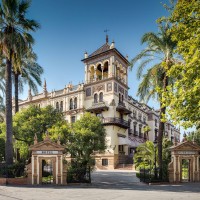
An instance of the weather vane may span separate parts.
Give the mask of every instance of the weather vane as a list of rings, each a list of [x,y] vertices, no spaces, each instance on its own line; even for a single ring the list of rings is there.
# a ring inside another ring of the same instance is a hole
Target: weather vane
[[[104,31],[107,35],[107,32],[110,30],[106,29]]]
[[[104,31],[106,34],[106,43],[108,43],[108,34],[107,34],[109,30],[107,29],[104,30]]]

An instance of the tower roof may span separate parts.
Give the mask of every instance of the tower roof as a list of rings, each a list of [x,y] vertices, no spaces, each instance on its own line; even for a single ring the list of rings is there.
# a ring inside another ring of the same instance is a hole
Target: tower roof
[[[92,57],[96,55],[100,54],[109,50],[110,50],[110,45],[107,43],[106,43],[103,45],[91,54],[87,57]]]
[[[129,63],[129,61],[115,48],[114,48],[106,41],[106,43],[99,48],[88,56],[87,58],[82,59],[83,62],[84,60],[84,62],[88,60],[92,59],[97,56],[101,55],[105,53],[111,52],[115,52],[119,56],[127,63]]]

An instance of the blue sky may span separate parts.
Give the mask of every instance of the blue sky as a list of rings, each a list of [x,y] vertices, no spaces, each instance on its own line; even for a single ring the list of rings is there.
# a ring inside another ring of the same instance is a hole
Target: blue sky
[[[128,55],[130,60],[144,48],[140,42],[142,35],[147,32],[158,32],[156,21],[159,17],[168,15],[161,2],[165,3],[170,1],[166,0],[82,0],[33,0],[32,5],[28,13],[29,18],[37,20],[41,25],[41,29],[36,32],[33,35],[36,41],[34,49],[38,56],[38,62],[44,69],[44,74],[43,79],[45,78],[47,82],[48,91],[52,91],[54,89],[62,89],[70,80],[74,84],[84,81],[84,65],[81,61],[84,55],[84,51],[86,51],[90,54],[105,43],[105,35],[104,30],[108,28],[109,42],[113,40],[115,41],[115,46],[124,56]],[[129,94],[135,98],[139,81],[136,78],[136,67],[129,74]],[[24,100],[27,96],[27,89],[20,97]],[[157,107],[154,101],[150,101],[149,106]],[[43,88],[39,88],[40,92]]]

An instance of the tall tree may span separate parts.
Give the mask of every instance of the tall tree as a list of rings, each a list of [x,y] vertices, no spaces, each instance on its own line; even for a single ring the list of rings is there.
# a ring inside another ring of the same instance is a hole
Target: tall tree
[[[5,93],[5,65],[4,61],[3,56],[0,55],[0,97],[2,97]]]
[[[37,85],[41,86],[42,82],[41,80],[41,76],[43,73],[43,69],[37,62],[37,57],[35,53],[31,50],[29,50],[21,59],[20,66],[16,66],[18,65],[18,62],[15,63],[16,65],[13,70],[15,94],[15,112],[16,114],[19,110],[19,104],[18,100],[19,92],[23,92],[23,86],[24,84],[28,84],[31,90],[36,94],[38,93]]]
[[[94,158],[93,156],[95,152],[104,152],[104,151],[106,147],[106,143],[105,139],[106,133],[104,128],[99,118],[95,116],[93,116],[89,113],[85,113],[81,118],[74,123],[72,124],[71,128],[70,133],[66,135],[67,142],[66,143],[66,151],[71,154],[73,160],[72,164],[77,168],[81,168],[86,170],[87,166],[92,167],[94,166]]]
[[[0,123],[4,121],[5,113],[5,108],[4,101],[3,97],[5,93],[5,85],[4,74],[5,74],[4,70],[5,72],[4,68],[4,64],[1,58],[0,61],[1,62],[0,65]]]
[[[3,100],[3,99],[0,95],[0,123],[4,121],[5,115],[5,106]]]
[[[27,0],[19,1],[21,0],[2,0],[0,7],[0,53],[5,57],[6,69],[5,73],[6,91],[6,148],[5,152],[6,156],[6,164],[8,165],[13,163],[13,144],[12,139],[13,135],[12,128],[12,80],[11,76],[12,72],[13,60],[21,57],[34,42],[33,38],[29,32],[34,31],[39,28],[39,24],[35,21],[26,18],[26,14],[29,7],[30,7],[31,1]]]
[[[146,49],[142,50],[136,57],[132,59],[131,66],[133,67],[137,62],[142,60],[138,67],[137,75],[138,79],[143,79],[139,86],[137,95],[141,98],[139,99],[147,102],[151,98],[156,98],[160,103],[160,118],[158,134],[158,162],[160,170],[160,178],[162,178],[162,142],[164,130],[166,109],[165,103],[164,105],[161,100],[163,97],[160,91],[164,92],[168,90],[167,89],[168,84],[172,81],[167,75],[167,71],[176,60],[173,54],[174,50],[176,47],[176,43],[171,40],[171,35],[168,31],[170,27],[168,23],[159,23],[159,32],[157,33],[150,32],[143,35],[141,42],[147,45]],[[147,68],[145,74],[143,74],[145,68]]]
[[[200,120],[200,97],[199,93],[200,89],[200,30],[200,0],[179,0],[170,14],[169,20],[171,21],[172,25],[170,32],[172,35],[172,40],[177,42],[177,46],[176,53],[182,56],[184,62],[179,62],[172,66],[168,72],[169,76],[176,78],[175,84],[168,87],[168,92],[164,96],[163,102],[169,107],[169,111],[170,117],[174,123],[180,124],[186,128],[191,127],[196,125],[197,126]]]

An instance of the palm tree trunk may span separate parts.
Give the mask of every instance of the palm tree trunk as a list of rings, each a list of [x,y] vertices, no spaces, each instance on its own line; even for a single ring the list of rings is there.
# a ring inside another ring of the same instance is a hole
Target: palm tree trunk
[[[162,172],[163,174],[162,165],[162,148],[163,150],[162,145],[163,138],[165,127],[165,122],[162,122],[160,118],[159,126],[158,135],[158,157],[159,173],[159,179],[162,180]],[[163,91],[166,91],[168,83],[168,78],[165,72],[163,75]],[[166,107],[163,107],[162,103],[160,105],[161,110],[160,108],[160,117],[163,118],[161,117],[165,116],[166,112]],[[163,101],[159,101],[161,102]]]
[[[14,82],[15,86],[15,112],[16,114],[19,110],[18,96],[19,92],[18,93],[19,90],[18,89],[19,75],[18,73],[14,73],[15,83]]]
[[[159,123],[158,138],[158,157],[159,173],[159,179],[162,180],[162,143],[164,131],[165,125],[165,123],[161,121]],[[160,117],[161,116],[164,114],[165,114],[166,107],[165,109],[165,107],[163,108],[161,107]]]
[[[12,138],[13,140],[12,123],[12,83],[11,74],[12,66],[11,57],[10,55],[10,59],[7,58],[6,61],[6,69],[5,73],[6,85],[6,145],[5,150],[6,164],[9,165],[13,164],[13,143]],[[11,53],[9,54],[11,55]]]

